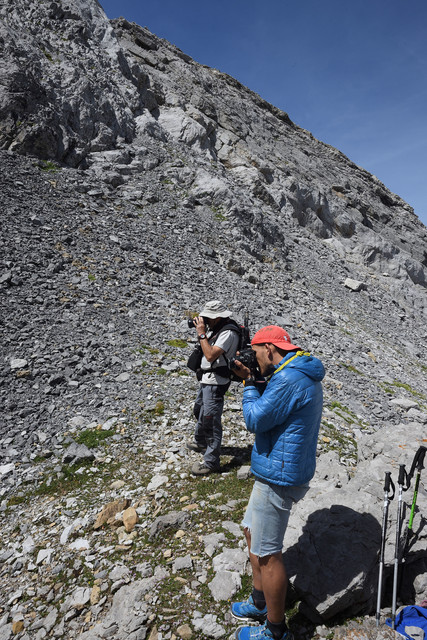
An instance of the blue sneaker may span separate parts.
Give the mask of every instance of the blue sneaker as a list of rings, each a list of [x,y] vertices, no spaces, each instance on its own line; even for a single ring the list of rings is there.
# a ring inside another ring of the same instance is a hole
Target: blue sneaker
[[[257,608],[254,604],[252,595],[250,595],[246,601],[240,602],[232,603],[231,608],[231,612],[234,617],[240,620],[253,621],[258,621],[262,622],[266,619],[267,613],[267,608],[265,605],[263,609]]]
[[[274,640],[274,637],[271,631],[267,627],[267,621],[263,624],[258,626],[243,626],[238,628],[235,633],[235,640]],[[293,635],[288,629],[279,640],[294,640]]]

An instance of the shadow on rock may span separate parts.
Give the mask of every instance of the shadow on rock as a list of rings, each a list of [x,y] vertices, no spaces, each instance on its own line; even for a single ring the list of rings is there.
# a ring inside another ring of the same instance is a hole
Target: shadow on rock
[[[409,554],[405,557],[405,561],[400,564],[399,569],[397,600],[397,606],[416,604],[420,602],[426,592],[426,584],[425,579],[427,572],[427,550],[419,551],[415,554]],[[382,602],[391,606],[392,599],[393,579],[393,567],[390,565],[385,588],[385,600]]]
[[[239,467],[246,464],[250,462],[252,446],[244,447],[232,447],[226,446],[221,448],[221,456],[228,456],[232,459],[221,464],[221,468],[222,472],[227,472],[231,470],[236,467]]]
[[[333,505],[328,509],[317,510],[310,514],[296,544],[287,549],[283,555],[289,578],[294,589],[301,601],[305,614],[315,622],[329,619],[339,614],[354,615],[370,612],[375,605],[378,566],[377,562],[381,538],[381,528],[376,519],[368,513],[359,513],[346,506],[340,505]]]
[[[423,599],[426,589],[427,561],[427,547],[426,543],[427,533],[427,519],[421,514],[417,521],[418,525],[415,529],[410,531],[404,527],[401,537],[400,560],[398,577],[397,598],[397,606],[415,604]],[[384,595],[383,604],[391,605],[392,599],[394,572],[394,567],[392,563],[385,566],[384,575]],[[405,504],[403,510],[402,522],[405,522],[409,515],[410,507]],[[419,509],[417,508],[414,513],[419,514]]]

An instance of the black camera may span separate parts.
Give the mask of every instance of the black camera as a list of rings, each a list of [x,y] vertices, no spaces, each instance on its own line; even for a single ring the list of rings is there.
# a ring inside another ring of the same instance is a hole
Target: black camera
[[[236,364],[236,360],[240,362],[243,365],[250,369],[252,373],[259,372],[259,368],[255,353],[251,348],[241,350],[238,355],[230,360],[230,367],[238,369],[239,368]]]
[[[188,327],[191,328],[195,328],[195,323],[194,325],[195,318],[188,318]],[[207,327],[209,326],[209,318],[201,316],[204,322]]]

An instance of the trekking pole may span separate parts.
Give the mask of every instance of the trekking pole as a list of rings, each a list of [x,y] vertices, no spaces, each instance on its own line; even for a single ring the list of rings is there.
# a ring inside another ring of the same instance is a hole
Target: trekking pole
[[[424,460],[427,448],[423,446],[420,446],[414,457],[410,471],[408,475],[408,482],[411,482],[416,468],[417,471],[414,488],[414,492],[408,524],[405,530],[402,545],[402,551],[401,555],[402,563],[402,567],[400,573],[398,592],[402,583],[405,564],[405,557],[408,550],[411,539],[414,534],[413,529],[413,523],[415,512],[419,486],[422,468],[424,468]]]
[[[397,587],[399,563],[400,538],[401,528],[402,506],[402,494],[404,490],[406,491],[409,487],[407,474],[405,470],[405,465],[400,465],[399,468],[398,484],[399,488],[397,513],[396,526],[396,541],[395,545],[394,568],[393,586],[392,607],[392,628],[395,629],[396,608],[397,594]]]
[[[383,571],[384,567],[385,548],[387,521],[389,502],[394,498],[395,492],[395,487],[392,480],[390,471],[385,473],[384,492],[383,514],[382,527],[382,531],[380,555],[379,566],[378,589],[377,597],[376,620],[376,626],[379,626],[381,606],[382,594]],[[392,490],[392,494],[390,496],[390,486]]]
[[[410,516],[407,529],[408,531],[408,538],[413,535],[413,522],[415,511],[418,493],[419,484],[420,482],[421,472],[424,467],[424,460],[427,448],[421,445],[416,453],[413,461],[409,475],[409,482],[411,481],[416,467],[417,473],[415,481],[413,499],[411,509]]]

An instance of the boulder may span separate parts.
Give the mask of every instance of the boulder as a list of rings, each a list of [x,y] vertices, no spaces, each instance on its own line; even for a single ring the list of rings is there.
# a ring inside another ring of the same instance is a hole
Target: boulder
[[[359,463],[348,480],[342,475],[338,487],[325,476],[322,458],[307,496],[294,506],[285,537],[283,557],[292,586],[303,602],[304,611],[315,621],[327,620],[338,614],[350,616],[375,612],[378,580],[378,561],[381,538],[384,496],[384,479],[386,471],[390,471],[397,489],[399,465],[404,463],[408,472],[418,448],[424,444],[425,427],[414,422],[411,429],[405,424],[389,429],[385,428],[375,433],[374,446],[372,434],[359,433],[358,444]],[[422,526],[422,514],[427,513],[427,495],[423,479],[418,492],[417,509],[414,521],[414,535],[406,557],[404,577],[401,587],[403,593],[415,592],[415,598],[421,598],[426,579],[427,549],[427,533]],[[385,604],[390,597],[390,583],[392,579],[395,548],[397,499],[389,507],[386,535],[384,581]],[[403,522],[406,527],[413,494],[413,480],[410,490],[404,494]],[[333,465],[330,474],[334,476]],[[412,579],[418,577],[416,584]]]
[[[130,499],[119,499],[121,500],[116,500],[106,505],[98,514],[95,522],[92,529],[96,530],[102,527],[106,523],[115,519],[115,515],[128,507],[130,503]]]
[[[347,288],[355,292],[358,292],[364,289],[366,289],[366,284],[360,281],[355,280],[351,278],[346,278],[344,285]]]
[[[78,462],[94,460],[96,455],[85,445],[72,442],[66,451],[62,459],[63,463],[72,464],[78,463]]]

